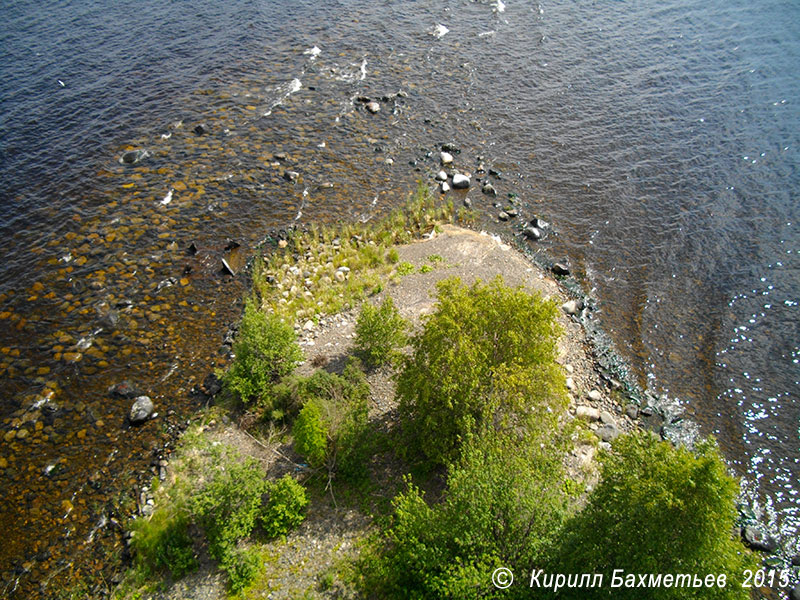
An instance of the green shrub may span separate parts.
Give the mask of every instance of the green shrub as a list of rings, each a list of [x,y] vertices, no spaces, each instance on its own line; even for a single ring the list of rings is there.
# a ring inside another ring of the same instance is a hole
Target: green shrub
[[[255,579],[262,565],[261,555],[256,548],[242,548],[236,547],[226,553],[219,566],[228,574],[228,583],[231,593],[235,595],[239,593]]]
[[[368,368],[375,368],[387,363],[396,355],[399,348],[405,345],[407,340],[406,331],[409,325],[400,315],[393,302],[392,298],[387,296],[381,304],[377,307],[367,302],[363,304],[355,326],[356,337],[355,342],[356,353]]]
[[[309,503],[304,487],[288,474],[282,478],[269,485],[267,502],[262,511],[260,520],[263,528],[270,537],[277,537],[285,535],[291,530],[297,527],[305,519],[305,510]]]
[[[136,519],[132,525],[133,537],[131,542],[135,555],[135,564],[146,578],[160,572],[168,571],[173,578],[179,578],[197,568],[197,561],[194,554],[192,540],[187,531],[189,520],[187,513],[179,508],[167,506],[156,510],[149,519]]]
[[[567,526],[562,542],[551,560],[551,569],[561,573],[603,573],[606,584],[601,588],[561,594],[562,598],[642,598],[642,590],[627,588],[611,589],[609,583],[614,569],[623,569],[626,573],[727,574],[727,587],[723,589],[668,587],[647,589],[647,597],[655,599],[712,598],[748,598],[749,594],[741,586],[743,569],[754,568],[755,560],[731,534],[736,518],[735,502],[739,485],[727,473],[725,465],[713,440],[698,444],[695,452],[659,441],[647,431],[617,438],[612,452],[603,461],[601,482],[590,495],[588,504]]]
[[[408,481],[408,489],[395,498],[392,522],[377,552],[361,562],[362,585],[383,598],[450,598],[462,600],[477,598],[507,597],[491,585],[491,572],[502,565],[517,573],[528,571],[543,555],[543,551],[558,532],[565,515],[566,497],[560,488],[563,455],[559,447],[543,448],[515,435],[477,439],[466,445],[461,460],[449,469],[444,501],[429,506],[418,488]]]
[[[415,272],[415,268],[413,264],[407,261],[402,261],[404,262],[399,263],[397,267],[397,273],[402,276],[409,275]]]
[[[246,404],[254,400],[269,398],[272,385],[281,377],[289,374],[303,357],[302,351],[297,343],[293,328],[274,315],[261,312],[252,301],[247,301],[244,313],[233,347],[234,360],[230,368],[223,377],[224,384]]]
[[[357,360],[351,360],[341,376],[321,370],[298,382],[297,390],[305,402],[293,428],[296,450],[307,459],[312,466],[326,469],[331,477],[336,471],[357,473],[361,447],[359,443],[367,427],[369,387]]]
[[[221,562],[226,561],[226,555],[234,550],[238,541],[250,535],[261,512],[263,494],[267,492],[269,485],[264,472],[256,460],[251,458],[241,459],[235,455],[227,456],[223,454],[222,459],[211,471],[211,479],[195,493],[190,502],[192,511],[197,521],[203,528],[209,542],[209,551],[212,557]]]
[[[312,467],[317,468],[324,466],[327,452],[328,436],[328,425],[323,419],[322,409],[319,401],[312,397],[304,405],[295,422],[292,430],[295,450],[306,459]]]
[[[565,410],[567,400],[564,376],[556,362],[557,350],[556,344],[560,329],[556,321],[557,309],[554,302],[542,300],[538,294],[530,294],[521,288],[507,288],[499,277],[487,285],[477,282],[468,288],[455,278],[439,282],[436,309],[427,319],[421,333],[411,339],[413,354],[406,358],[397,383],[400,416],[407,439],[407,448],[417,452],[434,464],[445,464],[457,458],[461,444],[472,435],[489,428],[527,427],[540,430]]]
[[[399,260],[399,254],[396,248],[392,248],[388,251],[387,256],[387,261],[391,264],[396,264]]]

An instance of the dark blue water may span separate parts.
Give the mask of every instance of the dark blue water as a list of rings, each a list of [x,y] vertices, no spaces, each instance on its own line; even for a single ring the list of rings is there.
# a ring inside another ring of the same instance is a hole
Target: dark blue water
[[[704,434],[714,434],[770,526],[790,541],[800,528],[800,367],[800,207],[800,75],[800,4],[787,2],[669,0],[657,2],[486,2],[328,3],[304,2],[146,2],[129,5],[107,2],[8,2],[3,7],[0,95],[0,244],[2,248],[0,328],[3,433],[28,426],[35,435],[0,446],[7,463],[2,520],[20,541],[2,556],[4,579],[22,587],[46,579],[68,559],[101,516],[85,477],[102,476],[108,489],[125,488],[128,470],[138,465],[127,433],[89,428],[86,443],[68,435],[93,417],[108,405],[107,384],[130,375],[161,382],[152,393],[166,397],[186,390],[171,376],[177,363],[186,377],[200,376],[210,354],[181,339],[193,326],[208,332],[237,290],[195,266],[188,296],[164,295],[166,321],[149,314],[157,281],[182,274],[186,260],[167,248],[195,241],[210,252],[231,237],[253,246],[269,228],[319,221],[362,218],[401,202],[406,190],[436,167],[425,154],[443,141],[457,142],[459,167],[472,170],[481,161],[504,172],[498,191],[519,194],[527,213],[543,215],[556,229],[542,246],[552,257],[568,256],[600,303],[597,316],[642,386],[688,413]],[[97,331],[96,305],[128,297],[143,313],[126,316],[121,332]],[[36,401],[49,391],[70,414],[43,434],[35,433]],[[61,460],[85,465],[58,483],[30,476]],[[66,366],[59,353],[80,338],[103,351]],[[358,94],[378,96],[406,92],[371,117],[353,100]],[[123,167],[117,160],[127,148],[146,148],[151,156],[139,167]],[[514,229],[494,224],[490,200],[472,193],[488,227],[512,236]],[[89,500],[74,521],[61,519],[61,501]],[[288,185],[274,155],[283,152],[302,180]],[[25,491],[50,499],[30,519]],[[35,552],[26,541],[33,531],[46,531]],[[181,298],[196,302],[200,311],[180,313]],[[199,138],[190,131],[198,123],[208,124],[211,134]],[[450,31],[434,36],[437,24]],[[28,560],[40,566],[20,570]]]

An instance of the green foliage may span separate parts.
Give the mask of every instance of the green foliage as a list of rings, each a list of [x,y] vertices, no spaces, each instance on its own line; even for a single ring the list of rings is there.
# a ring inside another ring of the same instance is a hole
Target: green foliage
[[[396,248],[392,248],[388,251],[387,256],[387,261],[391,264],[396,264],[399,260],[399,254]]]
[[[421,454],[434,464],[446,464],[457,459],[461,444],[471,436],[487,429],[497,430],[520,427],[541,431],[565,410],[567,399],[564,377],[556,362],[557,352],[556,343],[560,330],[556,320],[557,309],[554,302],[542,300],[538,294],[529,294],[521,288],[507,288],[499,277],[487,285],[477,282],[468,289],[455,277],[439,283],[435,312],[427,318],[422,332],[411,340],[413,354],[405,360],[397,385],[400,415],[410,448]]]
[[[568,524],[563,540],[551,561],[551,567],[561,573],[604,573],[608,582],[614,569],[623,569],[627,573],[656,573],[727,574],[727,588],[656,588],[648,590],[648,599],[709,598],[749,598],[741,586],[743,569],[755,567],[754,559],[731,534],[736,519],[735,504],[738,488],[736,481],[727,474],[725,465],[713,440],[699,443],[695,452],[659,441],[647,431],[617,438],[612,452],[603,462],[601,482],[590,495],[588,505]],[[565,598],[641,598],[641,590],[605,586],[601,589],[585,589],[573,595],[561,594]]]
[[[420,266],[419,271],[419,272],[423,274],[426,273],[433,271],[433,266],[427,264],[425,265]]]
[[[261,514],[260,521],[265,532],[271,537],[285,536],[289,531],[297,527],[305,519],[305,510],[309,503],[304,487],[287,473],[284,477],[269,485],[268,494],[268,499]]]
[[[242,460],[235,457],[228,457],[223,463],[212,470],[210,479],[192,498],[190,502],[193,513],[198,523],[203,527],[209,542],[209,551],[212,557],[221,562],[227,560],[226,555],[234,550],[238,541],[250,535],[261,512],[262,495],[268,491],[268,482],[262,469],[254,459],[248,458]]]
[[[169,572],[173,578],[179,578],[197,568],[197,561],[194,554],[192,541],[187,530],[189,520],[186,512],[180,508],[167,506],[156,510],[149,519],[136,519],[132,524],[133,537],[131,542],[135,555],[135,564],[142,574],[148,577],[160,572]]]
[[[236,547],[225,554],[219,566],[228,574],[228,582],[229,588],[232,594],[238,594],[255,579],[262,565],[261,555],[256,548],[242,548]]]
[[[368,368],[374,368],[390,362],[400,347],[404,346],[407,340],[406,331],[409,325],[400,315],[391,297],[387,296],[378,308],[367,301],[363,304],[355,326],[356,337],[355,342],[356,353]]]
[[[272,385],[281,377],[289,374],[303,357],[302,352],[297,344],[293,328],[274,314],[267,314],[259,310],[252,301],[248,301],[233,348],[235,359],[223,379],[227,387],[232,391],[245,403],[258,399],[269,398]]]
[[[397,265],[397,273],[402,276],[410,275],[410,274],[414,273],[415,269],[414,265],[407,261],[403,261]]]
[[[386,598],[447,598],[460,599],[506,597],[492,587],[490,575],[495,568],[504,566],[517,573],[529,571],[556,534],[564,518],[566,507],[565,496],[558,485],[562,474],[561,451],[557,448],[542,448],[514,435],[472,440],[465,448],[461,460],[449,470],[445,497],[442,503],[429,505],[418,488],[408,480],[408,489],[395,498],[393,520],[385,535],[383,546],[362,562],[363,586]]]
[[[367,428],[369,389],[365,376],[357,360],[351,360],[341,376],[320,370],[297,383],[297,389],[304,403],[293,429],[296,450],[307,459],[313,467],[325,467],[331,477],[336,472],[356,474],[359,470],[363,446],[360,442]]]
[[[321,403],[312,397],[306,402],[295,421],[292,431],[294,439],[295,450],[306,459],[312,467],[317,468],[324,466],[327,452],[328,436],[328,427],[323,418]]]

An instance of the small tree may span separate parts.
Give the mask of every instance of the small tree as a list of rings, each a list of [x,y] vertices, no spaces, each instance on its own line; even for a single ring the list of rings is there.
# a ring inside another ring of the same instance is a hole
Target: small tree
[[[230,368],[223,377],[224,384],[246,404],[256,400],[266,400],[270,398],[271,387],[279,378],[289,374],[303,358],[302,352],[296,341],[296,337],[292,327],[273,314],[267,314],[259,310],[252,301],[248,299],[238,333],[233,345],[234,360]]]
[[[425,322],[423,331],[411,340],[413,354],[405,360],[397,385],[400,414],[409,445],[435,464],[446,464],[457,458],[461,444],[471,436],[488,428],[519,427],[537,427],[538,418],[561,414],[567,400],[564,376],[556,362],[557,350],[556,344],[560,329],[556,321],[557,308],[554,302],[542,300],[538,294],[530,294],[521,288],[509,288],[498,278],[488,284],[477,282],[468,289],[456,278],[439,282],[435,312]]]
[[[745,599],[750,596],[741,586],[743,570],[756,564],[751,555],[731,533],[736,518],[735,505],[738,489],[736,481],[727,474],[725,465],[713,440],[698,444],[695,452],[659,441],[647,431],[617,438],[612,452],[603,461],[601,482],[592,493],[587,506],[568,524],[563,540],[551,562],[550,569],[562,573],[603,573],[605,581],[610,583],[613,569],[623,569],[625,573],[658,574],[727,575],[727,587],[721,588],[656,587],[647,590],[647,597],[655,599],[712,598]],[[642,589],[620,588],[612,589],[608,584],[600,588],[561,593],[561,598],[642,598]]]
[[[375,368],[390,362],[396,354],[398,349],[405,345],[407,340],[406,331],[409,325],[400,315],[393,302],[392,298],[387,296],[378,308],[367,301],[363,304],[355,327],[356,337],[355,342],[356,354],[368,368]]]
[[[360,440],[367,426],[369,387],[357,360],[353,360],[347,365],[342,376],[319,370],[307,378],[296,381],[296,390],[302,399],[303,405],[293,427],[295,448],[313,467],[326,469],[330,478],[340,471],[354,471],[359,462]]]
[[[561,491],[562,453],[558,444],[542,447],[516,435],[509,434],[473,440],[465,445],[462,458],[449,469],[444,501],[429,506],[420,490],[408,480],[408,489],[393,500],[394,512],[392,522],[375,556],[367,556],[363,562],[364,585],[383,598],[450,598],[462,600],[509,596],[491,585],[491,572],[502,565],[517,573],[526,571],[541,558],[542,552],[559,530],[566,511],[566,495]]]

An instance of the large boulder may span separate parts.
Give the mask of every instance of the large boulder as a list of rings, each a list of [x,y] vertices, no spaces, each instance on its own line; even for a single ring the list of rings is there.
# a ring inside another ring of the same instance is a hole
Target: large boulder
[[[470,178],[465,175],[457,173],[453,175],[452,181],[454,189],[466,189],[470,187]]]

